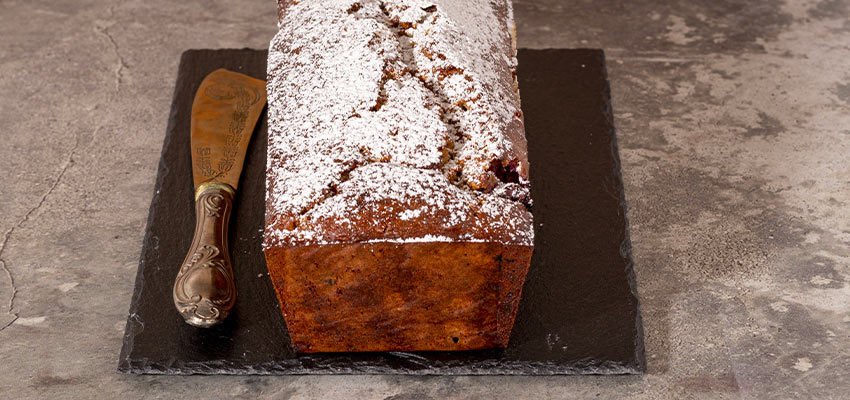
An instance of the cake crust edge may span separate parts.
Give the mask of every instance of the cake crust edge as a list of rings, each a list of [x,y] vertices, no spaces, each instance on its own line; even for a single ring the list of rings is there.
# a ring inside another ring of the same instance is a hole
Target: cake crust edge
[[[529,246],[482,242],[434,242],[412,243],[375,242],[367,243],[332,244],[271,248],[266,251],[268,267],[295,351],[300,353],[386,351],[441,351],[472,350],[507,346],[533,249]]]

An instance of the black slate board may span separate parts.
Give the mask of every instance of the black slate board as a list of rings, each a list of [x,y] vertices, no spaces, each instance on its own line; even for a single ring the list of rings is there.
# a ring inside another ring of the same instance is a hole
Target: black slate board
[[[625,374],[645,372],[643,337],[635,285],[624,196],[603,53],[599,50],[519,50],[519,77],[529,145],[536,234],[535,250],[508,349],[458,352],[295,354],[290,350],[288,336],[267,271],[261,249],[264,206],[264,178],[267,125],[259,123],[248,151],[231,226],[231,247],[239,300],[227,323],[207,330],[187,326],[174,309],[171,298],[172,282],[189,246],[194,225],[193,200],[189,145],[189,119],[193,96],[203,77],[217,68],[226,68],[264,79],[267,51],[247,50],[194,50],[183,53],[145,236],[118,368],[121,373],[172,374],[423,374],[474,375]]]

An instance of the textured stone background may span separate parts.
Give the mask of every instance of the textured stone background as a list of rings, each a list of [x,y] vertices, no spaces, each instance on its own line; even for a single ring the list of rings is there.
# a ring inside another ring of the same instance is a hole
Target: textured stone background
[[[521,47],[595,47],[607,51],[618,127],[647,340],[649,371],[644,377],[427,377],[343,376],[321,377],[168,377],[122,376],[114,373],[180,52],[189,48],[265,47],[275,28],[274,1],[0,0],[0,347],[0,392],[7,398],[99,397],[112,398],[162,398],[227,396],[289,398],[391,398],[395,399],[593,397],[671,398],[843,398],[850,392],[850,57],[850,0],[699,0],[677,3],[665,1],[515,0]]]

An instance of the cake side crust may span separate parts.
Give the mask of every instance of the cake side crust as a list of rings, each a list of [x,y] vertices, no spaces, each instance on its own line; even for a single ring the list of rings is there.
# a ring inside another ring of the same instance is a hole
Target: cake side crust
[[[356,351],[429,351],[482,349],[507,345],[521,290],[533,247],[492,243],[429,242],[415,243],[375,242],[371,243],[337,244],[271,248],[266,250],[267,263],[295,350],[302,353]]]

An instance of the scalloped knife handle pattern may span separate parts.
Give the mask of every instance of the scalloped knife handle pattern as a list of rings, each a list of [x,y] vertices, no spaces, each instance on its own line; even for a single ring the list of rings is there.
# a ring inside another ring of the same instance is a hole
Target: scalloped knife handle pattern
[[[207,328],[223,322],[234,307],[237,295],[228,242],[229,219],[234,206],[235,195],[250,137],[266,102],[265,81],[220,68],[206,76],[198,89],[192,106],[191,127],[191,151],[195,193],[196,225],[193,239],[185,259],[178,271],[173,290],[173,300],[176,308],[187,323],[196,327]]]

